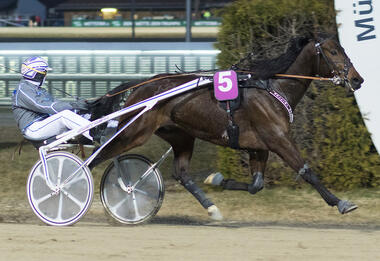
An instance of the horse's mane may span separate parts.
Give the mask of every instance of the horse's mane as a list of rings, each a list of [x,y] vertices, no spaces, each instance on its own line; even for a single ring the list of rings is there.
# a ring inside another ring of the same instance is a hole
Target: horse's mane
[[[278,73],[282,73],[286,71],[295,60],[304,47],[310,42],[311,38],[309,37],[299,37],[289,40],[289,46],[286,52],[275,58],[265,59],[253,59],[252,53],[248,54],[245,58],[242,59],[236,64],[232,67],[243,70],[247,70],[253,72],[255,78],[263,79],[267,79],[273,76]]]

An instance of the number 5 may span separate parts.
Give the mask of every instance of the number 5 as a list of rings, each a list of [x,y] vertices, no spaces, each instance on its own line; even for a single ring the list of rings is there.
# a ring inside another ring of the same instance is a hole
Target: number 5
[[[231,71],[221,71],[223,72],[219,72],[218,86],[217,86],[220,91],[223,92],[227,92],[231,90],[233,85],[232,82],[231,78],[228,77],[231,77]],[[225,82],[225,86],[224,84]]]

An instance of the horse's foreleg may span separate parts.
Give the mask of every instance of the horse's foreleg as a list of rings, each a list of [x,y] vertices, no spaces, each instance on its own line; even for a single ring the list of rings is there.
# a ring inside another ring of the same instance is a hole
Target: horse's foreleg
[[[206,184],[221,186],[225,189],[230,190],[241,190],[250,192],[251,194],[255,194],[263,188],[264,184],[263,178],[267,160],[268,158],[268,151],[264,150],[255,150],[253,151],[249,151],[250,160],[249,160],[251,172],[253,179],[251,184],[246,183],[237,181],[233,179],[224,179],[221,173],[214,173],[208,176],[204,182]]]
[[[219,220],[223,219],[223,218],[217,207],[214,204],[206,195],[202,189],[196,184],[188,174],[189,165],[192,155],[194,144],[194,138],[186,133],[178,129],[159,129],[156,133],[158,136],[169,142],[173,149],[174,155],[174,172],[173,177],[191,193],[200,203],[206,210],[207,208],[209,214],[212,219]]]
[[[318,192],[328,205],[333,206],[337,206],[340,213],[344,214],[349,212],[357,208],[357,206],[349,201],[341,200],[332,193],[322,184],[317,176],[308,166],[304,161],[301,156],[299,151],[289,137],[282,136],[280,139],[272,139],[273,143],[272,142],[270,146],[271,150],[278,154],[286,163],[296,171],[297,171],[299,175],[315,189],[318,191]]]

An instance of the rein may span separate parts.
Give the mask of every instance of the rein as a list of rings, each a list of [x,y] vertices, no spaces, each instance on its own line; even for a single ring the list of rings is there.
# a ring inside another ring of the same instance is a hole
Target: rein
[[[106,94],[102,97],[111,97],[116,96],[123,93],[138,87],[155,81],[169,78],[180,77],[194,75],[202,75],[198,73],[186,73],[184,74],[180,74],[168,75],[156,78],[151,79],[146,81],[144,81],[128,88],[120,91],[113,94]]]
[[[314,80],[325,81],[330,81],[334,82],[334,78],[319,77],[315,76],[307,76],[301,75],[283,74],[274,74],[275,77],[289,78],[304,79]],[[235,72],[239,72],[251,74],[254,74],[254,72],[248,71],[247,71],[240,70]]]
[[[181,74],[169,75],[151,79],[137,84],[120,91],[113,94],[106,94],[102,97],[111,97],[116,96],[123,93],[136,88],[143,85],[160,80],[170,78],[187,76],[194,75],[202,75],[198,73],[187,73],[185,74]],[[318,77],[310,76],[297,75],[283,74],[275,74],[276,77],[289,78],[306,79],[324,81],[331,81],[335,83],[335,79],[333,78]],[[238,70],[240,71],[235,71],[238,72],[246,73],[250,74],[254,74],[254,72],[248,71],[244,71]],[[204,75],[207,76],[212,76],[210,75]]]
[[[305,79],[315,80],[324,81],[333,81],[333,78],[320,77],[310,76],[297,75],[281,74],[275,74],[274,76],[286,78],[290,78]]]

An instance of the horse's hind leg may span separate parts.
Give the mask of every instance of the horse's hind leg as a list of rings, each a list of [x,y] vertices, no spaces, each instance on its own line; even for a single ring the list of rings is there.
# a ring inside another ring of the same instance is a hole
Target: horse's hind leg
[[[221,186],[225,189],[230,190],[241,190],[250,192],[252,194],[256,193],[262,189],[264,185],[264,181],[263,179],[267,161],[268,157],[268,150],[253,150],[249,151],[250,161],[249,159],[251,172],[253,178],[251,184],[246,183],[237,181],[233,179],[224,179],[221,173],[215,173],[208,176],[204,182],[206,184]]]
[[[300,153],[292,141],[290,137],[284,135],[277,138],[277,139],[272,136],[271,141],[269,145],[271,150],[276,153],[291,167],[307,182],[315,188],[328,205],[333,206],[337,206],[340,213],[344,214],[356,209],[357,207],[356,205],[350,202],[345,200],[341,200],[329,191],[320,181],[316,174],[308,166],[301,157]]]
[[[250,165],[251,171],[253,178],[252,182],[248,187],[248,191],[252,194],[254,194],[261,190],[264,186],[264,174],[269,153],[267,150],[257,150],[255,151],[251,151],[249,152],[250,158]]]
[[[183,131],[179,129],[175,128],[162,128],[157,130],[155,134],[161,138],[165,140],[172,146],[174,154],[174,173],[173,177],[191,193],[200,203],[204,208],[208,210],[210,217],[215,220],[222,220],[223,218],[217,207],[214,204],[206,195],[203,191],[192,179],[188,174],[189,165],[192,155],[194,144],[194,138]]]

